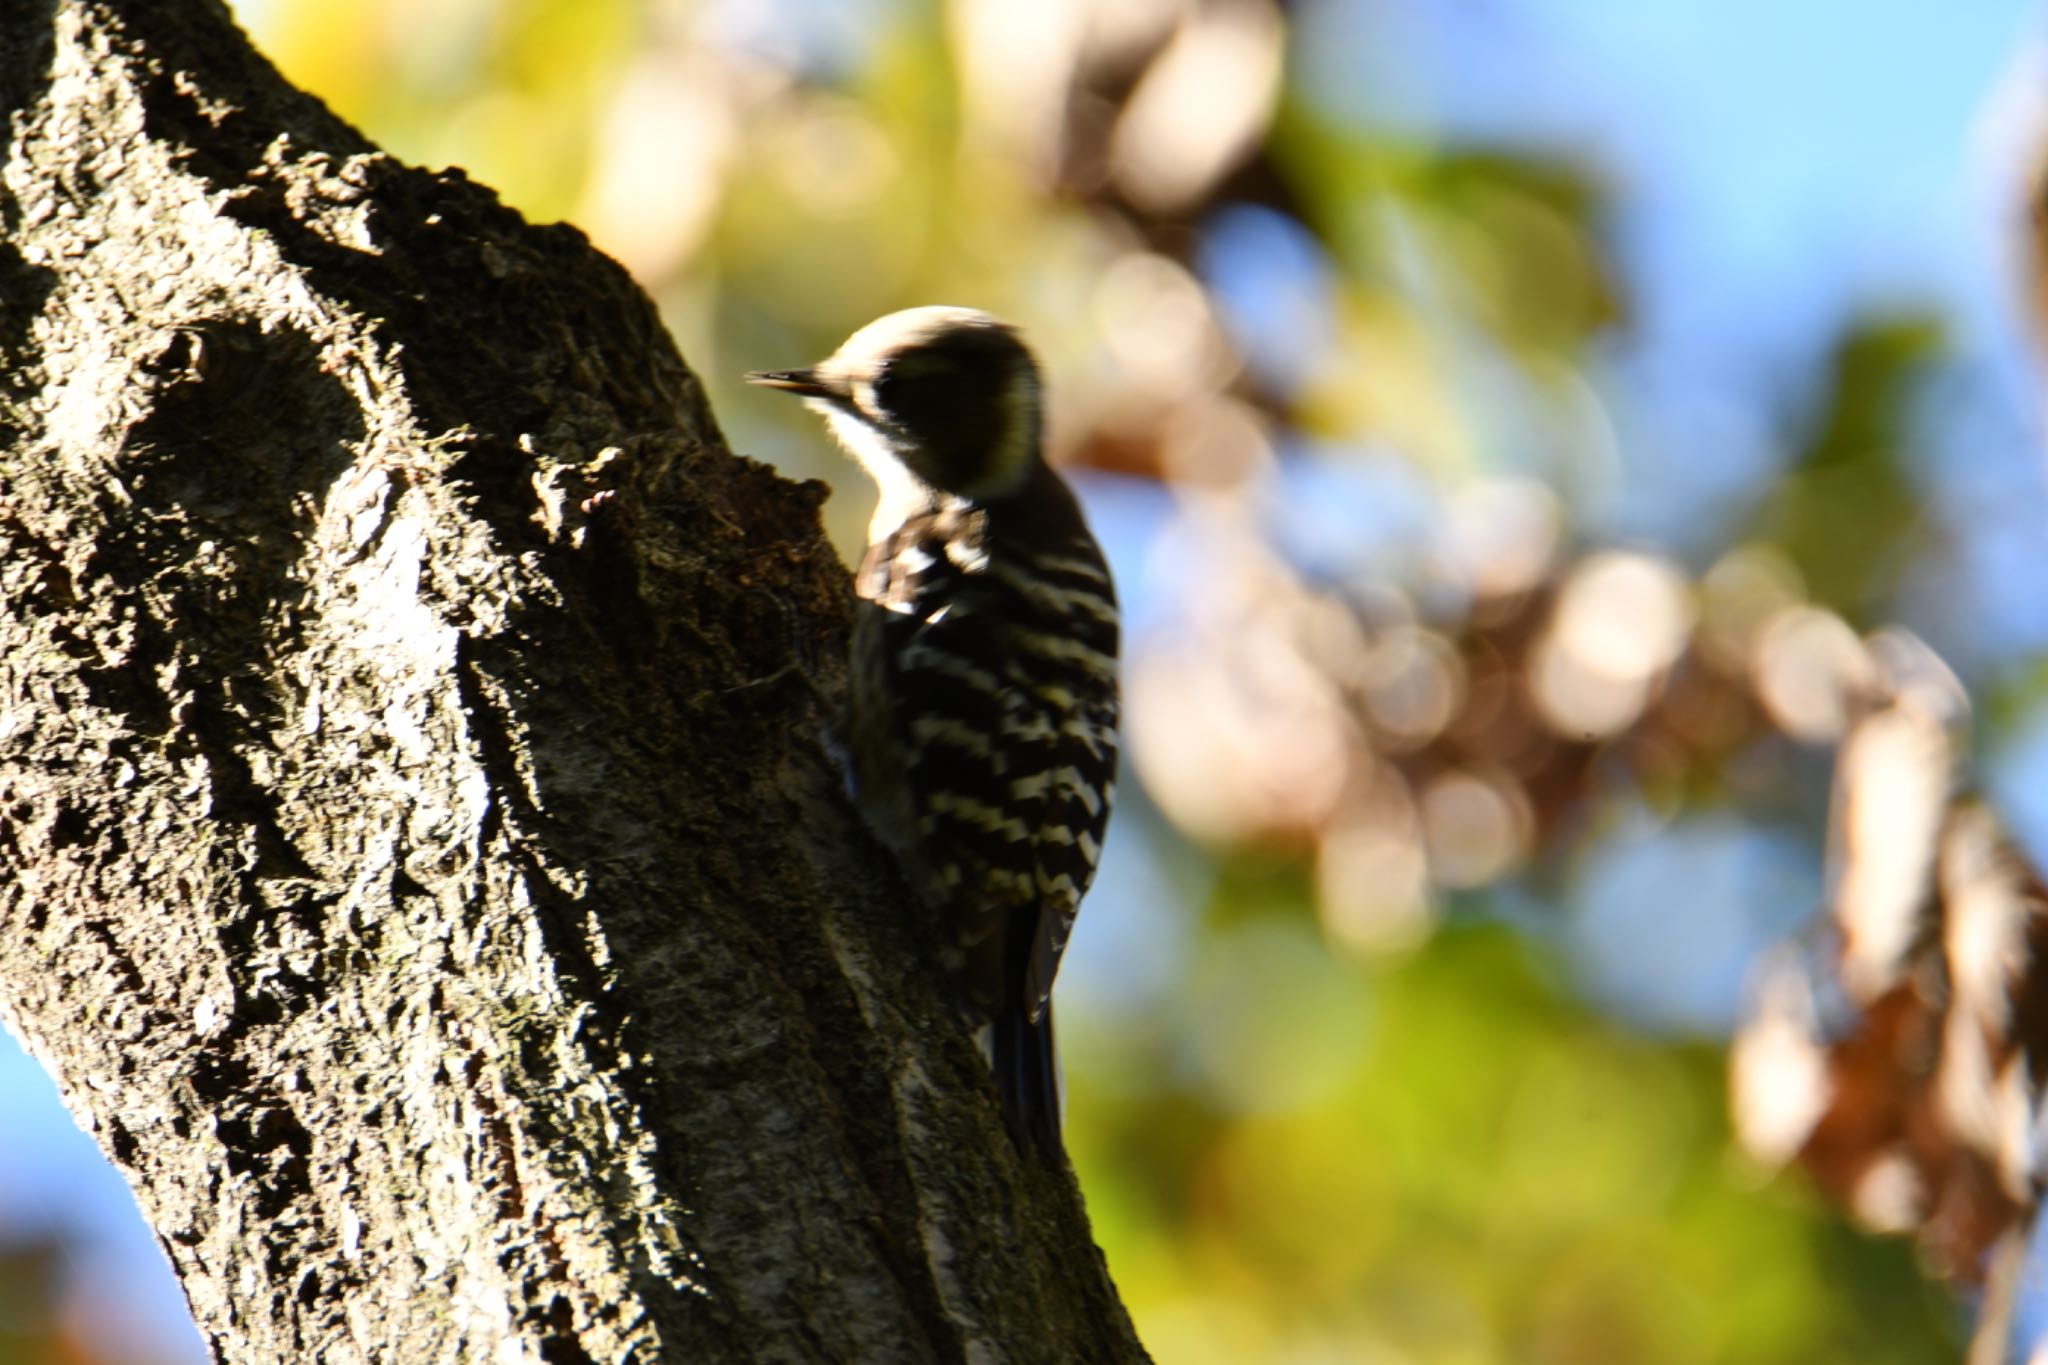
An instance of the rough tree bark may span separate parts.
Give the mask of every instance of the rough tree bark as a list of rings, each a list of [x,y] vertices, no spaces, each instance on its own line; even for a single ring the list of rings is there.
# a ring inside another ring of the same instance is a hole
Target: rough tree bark
[[[1091,1241],[1076,1188],[1016,1160],[973,1052],[933,986],[892,872],[860,830],[818,741],[847,601],[844,573],[816,530],[817,495],[732,456],[645,297],[572,228],[532,228],[458,173],[429,174],[391,161],[253,54],[217,0],[0,0],[0,445],[0,1009],[133,1185],[222,1361],[1121,1361],[1143,1358]]]

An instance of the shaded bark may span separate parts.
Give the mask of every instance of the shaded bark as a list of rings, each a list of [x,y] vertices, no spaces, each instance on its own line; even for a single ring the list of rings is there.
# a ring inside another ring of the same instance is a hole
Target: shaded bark
[[[1017,1161],[978,1060],[937,988],[892,872],[861,831],[818,736],[838,684],[847,578],[816,529],[818,495],[733,456],[644,295],[569,227],[532,228],[460,175],[405,168],[275,75],[213,0],[0,0],[0,105],[10,120],[0,195],[0,1008],[135,1187],[218,1357],[230,1361],[1132,1360],[1143,1357],[1091,1242],[1075,1185]]]

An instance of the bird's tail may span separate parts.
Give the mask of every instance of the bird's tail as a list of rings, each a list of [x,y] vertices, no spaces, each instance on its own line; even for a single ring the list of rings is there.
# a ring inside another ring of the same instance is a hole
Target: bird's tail
[[[1055,1055],[1051,1003],[1046,1001],[1034,1023],[1023,1001],[1006,1001],[994,1019],[991,1060],[1006,1121],[1020,1151],[1035,1151],[1054,1168],[1064,1165],[1065,1155],[1060,1133],[1060,1101]]]

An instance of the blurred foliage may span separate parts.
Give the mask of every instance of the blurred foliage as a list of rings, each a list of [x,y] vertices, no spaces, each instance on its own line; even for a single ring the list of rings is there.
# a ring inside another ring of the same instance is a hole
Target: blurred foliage
[[[0,1365],[94,1365],[104,1359],[62,1321],[57,1311],[66,1250],[58,1238],[49,1236],[12,1236],[0,1228]]]
[[[1907,565],[1921,527],[1920,495],[1909,474],[1913,405],[1943,344],[1939,322],[1921,316],[1872,321],[1838,340],[1815,426],[1795,467],[1772,490],[1755,534],[1782,548],[1801,573],[1814,599],[1866,627],[1882,623],[1887,594]]]
[[[1265,1065],[1292,1070],[1284,1099],[1227,1116],[1190,1108],[1168,1088],[1136,1097],[1083,1092],[1071,1125],[1099,1237],[1158,1360],[1179,1362],[1288,1360],[1598,1362],[1794,1362],[1940,1360],[1943,1304],[1902,1258],[1877,1250],[1819,1216],[1812,1201],[1784,1187],[1764,1191],[1728,1157],[1715,1050],[1644,1041],[1571,1002],[1555,966],[1502,926],[1452,927],[1395,973],[1334,966],[1294,916],[1263,914],[1218,931],[1203,949],[1238,999],[1203,1012],[1230,1049],[1265,1050]],[[1294,1034],[1322,1039],[1304,1059]]]
[[[1614,191],[1594,160],[1430,142],[1361,122],[1288,51],[1299,12],[1270,1],[738,0],[238,0],[240,16],[285,72],[406,160],[461,165],[535,219],[572,219],[654,293],[737,445],[807,477],[845,472],[806,417],[737,383],[741,371],[810,360],[879,312],[934,300],[983,306],[1022,323],[1047,362],[1057,456],[1099,473],[1087,486],[1131,605],[1130,784],[1114,867],[1085,917],[1062,997],[1073,1151],[1102,1243],[1143,1336],[1161,1361],[1608,1362],[1944,1361],[1957,1356],[1963,1318],[1902,1245],[1852,1233],[1796,1178],[1772,1179],[1730,1139],[1719,1042],[1669,1018],[1619,1020],[1590,1007],[1558,919],[1586,899],[1629,815],[1720,807],[1821,860],[1829,747],[1888,694],[1898,641],[1869,636],[1930,530],[1915,482],[1911,405],[1943,343],[1930,319],[1877,319],[1845,332],[1823,392],[1792,396],[1783,473],[1722,528],[1704,573],[1655,546],[1598,546],[1586,511],[1616,480],[1615,426],[1592,353],[1630,325],[1629,289],[1604,223]],[[1759,917],[1754,907],[1704,904],[1674,879],[1656,904],[1623,906],[1646,941],[1695,942],[1658,916]],[[830,529],[850,548],[868,512],[860,487],[833,503]]]

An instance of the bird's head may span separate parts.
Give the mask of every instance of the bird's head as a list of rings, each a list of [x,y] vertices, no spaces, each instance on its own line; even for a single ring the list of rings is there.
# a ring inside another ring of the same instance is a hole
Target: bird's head
[[[750,372],[748,382],[799,394],[827,419],[839,441],[871,472],[888,500],[907,475],[935,492],[982,504],[1024,488],[1041,459],[1041,397],[1037,365],[1013,329],[990,314],[967,308],[931,306],[890,313],[855,332],[830,357],[809,369]]]

